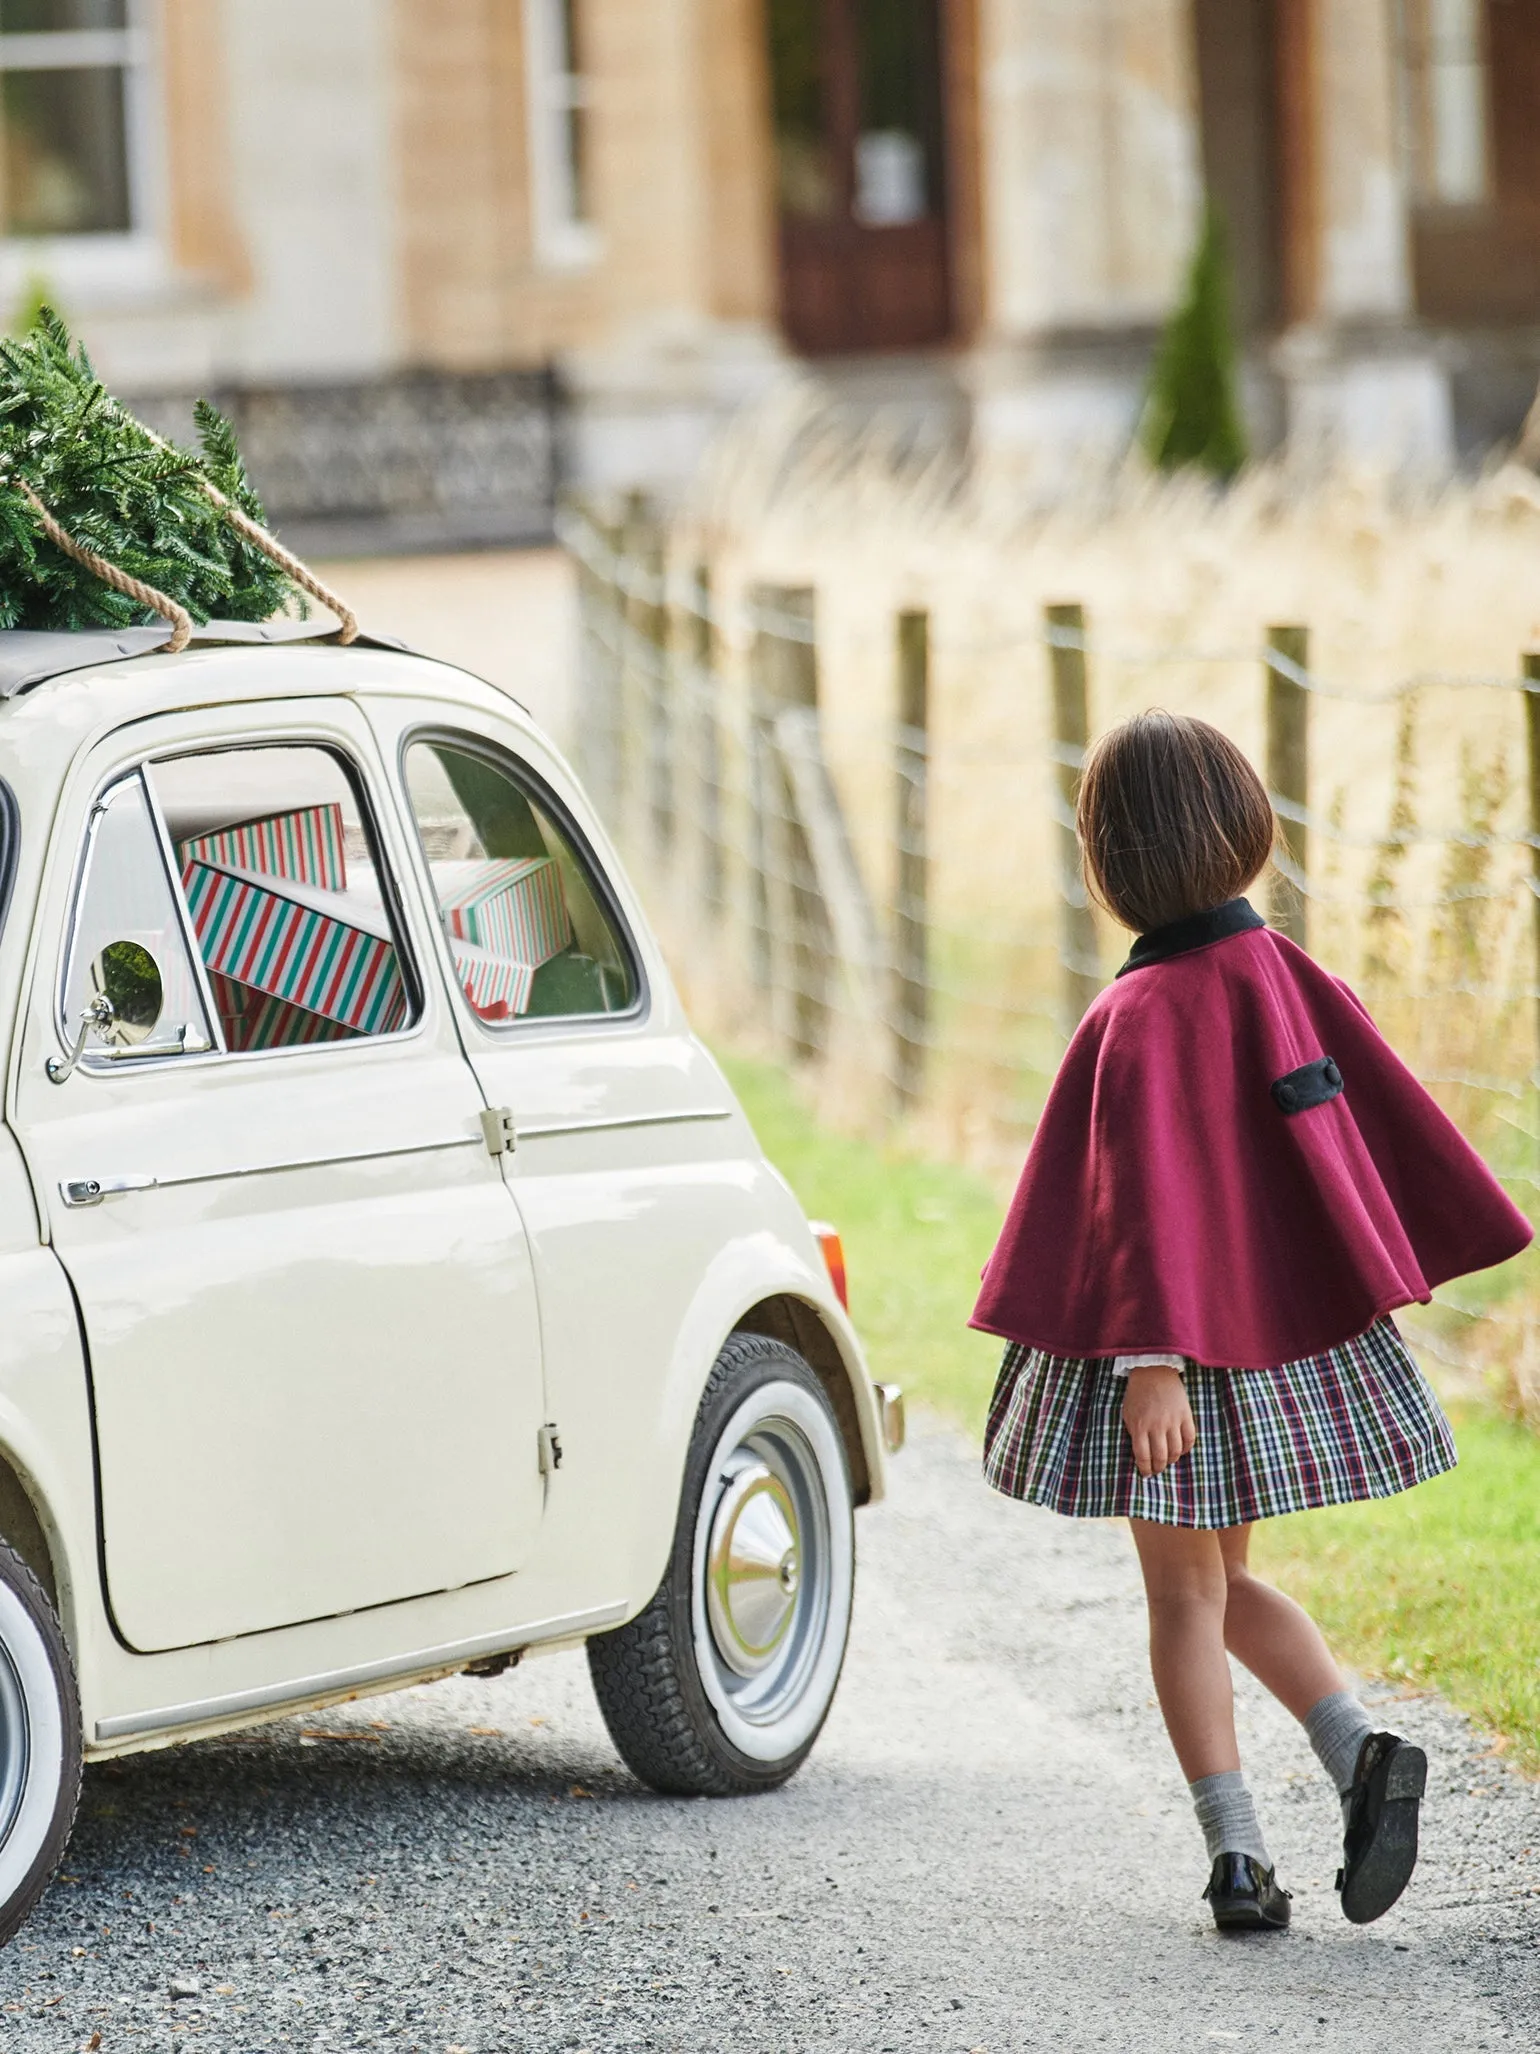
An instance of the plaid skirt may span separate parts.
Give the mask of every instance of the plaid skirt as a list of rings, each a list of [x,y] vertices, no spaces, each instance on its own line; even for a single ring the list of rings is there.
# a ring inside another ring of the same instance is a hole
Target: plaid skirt
[[[1006,1351],[985,1430],[984,1477],[998,1490],[1073,1517],[1132,1517],[1177,1527],[1224,1528],[1320,1506],[1391,1496],[1456,1466],[1457,1455],[1449,1422],[1390,1319],[1383,1317],[1359,1337],[1322,1354],[1267,1370],[1189,1367],[1183,1377],[1197,1432],[1194,1449],[1153,1479],[1139,1476],[1120,1414],[1127,1381],[1114,1375],[1112,1358],[1062,1358],[1012,1342]]]

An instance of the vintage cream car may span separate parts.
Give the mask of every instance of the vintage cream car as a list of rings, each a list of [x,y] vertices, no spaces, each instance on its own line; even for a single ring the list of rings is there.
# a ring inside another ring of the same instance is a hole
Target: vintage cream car
[[[657,1789],[726,1795],[778,1784],[805,1758],[829,1709],[843,1659],[853,1592],[852,1508],[881,1494],[884,1452],[903,1438],[899,1394],[872,1386],[835,1282],[841,1267],[766,1160],[718,1068],[689,1030],[646,922],[570,772],[520,707],[474,677],[379,644],[327,645],[301,624],[207,631],[175,655],[159,633],[0,636],[0,1032],[6,1051],[0,1208],[0,1939],[13,1932],[52,1874],[72,1823],[82,1760],[167,1744],[469,1668],[485,1674],[530,1648],[586,1642],[598,1699],[620,1754]]]

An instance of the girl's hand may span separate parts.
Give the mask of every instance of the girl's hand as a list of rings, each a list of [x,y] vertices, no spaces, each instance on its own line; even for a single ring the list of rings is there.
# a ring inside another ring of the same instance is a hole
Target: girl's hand
[[[1196,1441],[1196,1429],[1181,1375],[1176,1369],[1165,1366],[1138,1367],[1129,1372],[1121,1419],[1132,1443],[1135,1464],[1141,1476],[1154,1477],[1191,1450]]]

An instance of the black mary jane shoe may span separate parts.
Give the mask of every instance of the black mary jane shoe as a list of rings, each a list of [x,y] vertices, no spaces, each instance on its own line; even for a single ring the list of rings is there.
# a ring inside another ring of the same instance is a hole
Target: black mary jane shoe
[[[1278,1885],[1274,1868],[1264,1869],[1253,1857],[1228,1851],[1216,1857],[1203,1897],[1209,1902],[1216,1926],[1220,1931],[1264,1931],[1285,1929],[1289,1926],[1291,1894]]]
[[[1423,1750],[1393,1734],[1375,1731],[1363,1740],[1348,1801],[1344,1843],[1344,1864],[1336,1877],[1343,1913],[1354,1924],[1367,1924],[1381,1917],[1401,1896],[1413,1872],[1418,1854],[1419,1805],[1426,1785],[1427,1761]]]

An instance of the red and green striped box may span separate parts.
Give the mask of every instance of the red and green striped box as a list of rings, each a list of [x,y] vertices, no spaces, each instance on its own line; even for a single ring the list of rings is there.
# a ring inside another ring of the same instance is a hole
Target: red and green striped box
[[[353,1030],[319,1015],[213,973],[209,980],[227,1048],[240,1052],[314,1044],[332,1040],[353,1038]]]
[[[339,895],[193,860],[182,871],[188,902],[206,965],[211,972],[366,1035],[391,1032],[406,1022],[408,996],[384,914]]]
[[[325,890],[340,892],[347,889],[342,805],[330,802],[253,819],[183,841],[177,851],[182,865],[198,859],[211,864],[309,884]]]
[[[522,1015],[527,1012],[533,992],[534,967],[493,953],[457,938],[451,939],[451,949],[462,986],[471,1005],[482,1017],[494,1020]]]
[[[561,952],[572,941],[572,930],[559,871],[553,858],[437,860],[431,867],[438,898],[452,935],[506,960],[534,968]]]

